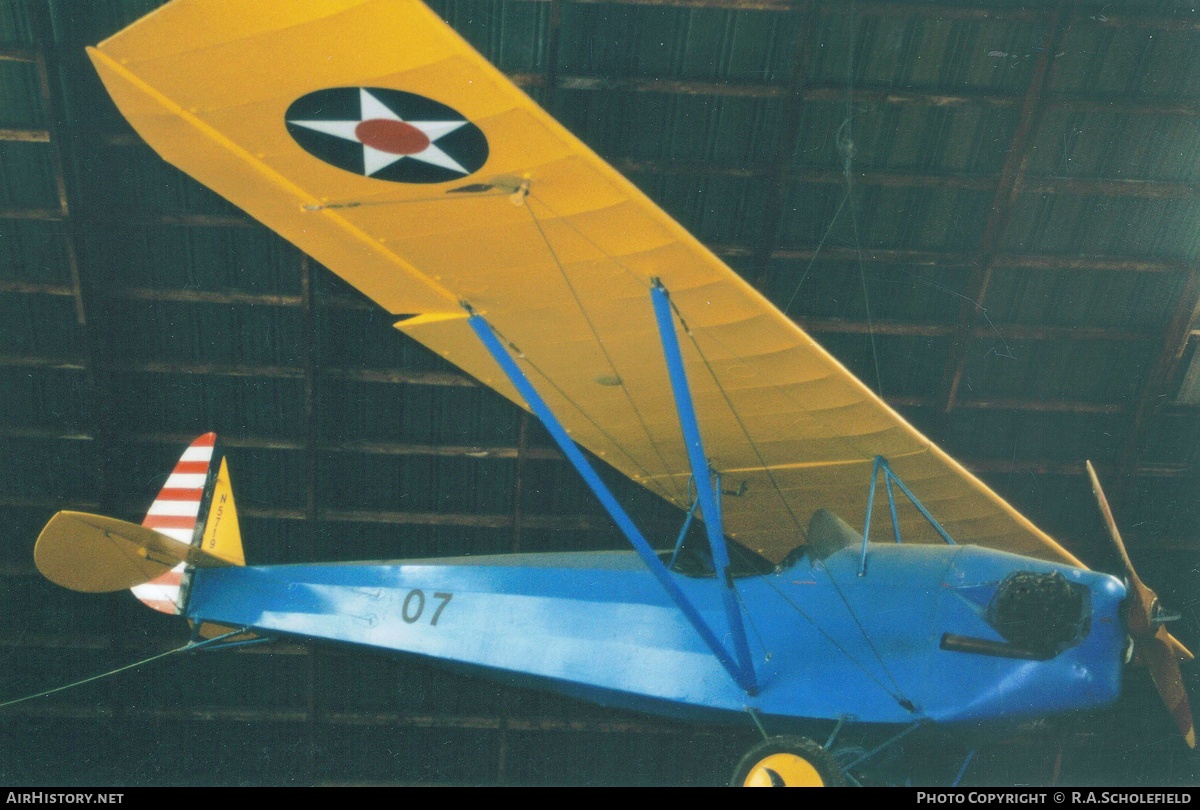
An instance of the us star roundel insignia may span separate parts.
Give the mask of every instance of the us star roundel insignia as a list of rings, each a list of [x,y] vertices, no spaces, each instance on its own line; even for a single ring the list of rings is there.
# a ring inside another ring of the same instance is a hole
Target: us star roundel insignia
[[[437,183],[458,180],[479,170],[486,162],[489,152],[487,140],[480,128],[450,107],[422,96],[392,89],[368,87],[344,87],[319,90],[300,97],[291,104],[285,115],[287,130],[296,142],[310,154],[341,169],[376,179],[405,183]]]

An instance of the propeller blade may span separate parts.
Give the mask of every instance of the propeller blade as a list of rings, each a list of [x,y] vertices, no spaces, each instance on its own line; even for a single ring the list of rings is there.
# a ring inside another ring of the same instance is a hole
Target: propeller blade
[[[1161,625],[1156,634],[1143,640],[1141,654],[1146,662],[1155,685],[1171,715],[1189,747],[1195,748],[1195,733],[1189,700],[1182,679],[1177,656],[1170,642],[1170,635]]]
[[[1193,660],[1195,656],[1180,642],[1172,635],[1168,634],[1169,643],[1176,654],[1178,660],[1183,663]]]
[[[1086,467],[1093,490],[1110,536],[1124,566],[1129,585],[1128,596],[1130,602],[1127,617],[1128,632],[1135,642],[1135,651],[1148,668],[1154,683],[1168,710],[1189,747],[1195,748],[1195,732],[1190,705],[1179,666],[1179,660],[1191,660],[1192,654],[1167,631],[1159,616],[1157,594],[1140,580],[1129,557],[1107,500],[1093,465],[1087,460]]]
[[[1126,570],[1126,572],[1131,578],[1136,579],[1136,574],[1121,537],[1110,507],[1092,463],[1088,459],[1085,463],[1093,492],[1096,498],[1109,534]]]
[[[1128,621],[1130,634],[1136,637],[1152,633],[1151,620],[1153,607],[1157,599],[1156,594],[1141,581],[1136,572],[1126,550],[1114,517],[1093,465],[1090,460],[1085,463],[1092,488],[1111,539],[1122,561],[1129,584],[1129,597],[1131,601]]]

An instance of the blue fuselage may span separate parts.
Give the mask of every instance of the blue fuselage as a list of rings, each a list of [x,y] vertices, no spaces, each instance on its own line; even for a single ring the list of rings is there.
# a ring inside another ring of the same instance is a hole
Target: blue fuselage
[[[484,673],[532,679],[552,689],[605,704],[699,720],[745,720],[747,706],[774,718],[842,718],[874,723],[905,723],[922,718],[943,723],[1020,719],[1105,705],[1118,697],[1126,632],[1118,611],[1126,588],[1111,576],[970,546],[871,545],[866,576],[858,576],[858,549],[845,548],[814,564],[805,557],[784,570],[735,580],[760,689],[752,698],[739,688],[633,552],[585,552],[367,563],[197,569],[187,611],[190,618],[427,656]],[[1085,619],[1078,639],[1045,661],[941,648],[944,634],[1005,643],[987,617],[998,584],[1015,571],[1056,572],[1085,589]],[[726,626],[717,580],[671,574],[720,636]]]

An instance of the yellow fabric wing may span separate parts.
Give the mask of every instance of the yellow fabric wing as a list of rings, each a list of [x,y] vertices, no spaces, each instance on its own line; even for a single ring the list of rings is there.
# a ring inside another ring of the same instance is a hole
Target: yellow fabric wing
[[[742,542],[777,560],[801,541],[812,512],[826,506],[861,527],[873,457],[883,455],[955,539],[1075,564],[1073,557],[902,419],[792,322],[638,190],[536,105],[424,5],[413,0],[175,0],[89,52],[106,86],[131,124],[164,158],[241,207],[398,316],[400,329],[513,400],[518,398],[461,317],[468,302],[520,353],[520,362],[576,441],[627,475],[682,507],[687,505],[689,469],[648,296],[652,278],[661,279],[688,330],[681,337],[707,452],[728,490],[746,483],[743,496],[725,498],[726,529]],[[940,542],[925,521],[900,498],[905,541]],[[888,532],[885,509],[874,532]]]

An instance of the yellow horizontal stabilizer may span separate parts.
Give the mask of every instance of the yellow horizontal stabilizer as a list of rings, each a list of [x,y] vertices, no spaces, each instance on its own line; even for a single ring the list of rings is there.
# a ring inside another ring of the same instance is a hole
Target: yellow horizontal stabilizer
[[[147,528],[113,518],[81,512],[61,511],[50,520],[38,538],[34,553],[36,567],[49,580],[63,587],[84,592],[107,592],[127,589],[155,579],[182,562],[201,567],[226,567],[232,563]]]

